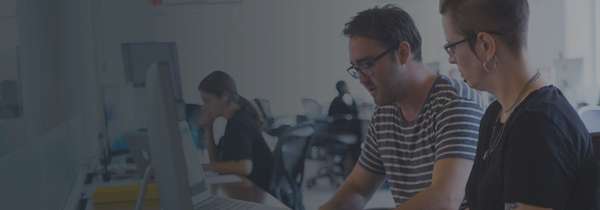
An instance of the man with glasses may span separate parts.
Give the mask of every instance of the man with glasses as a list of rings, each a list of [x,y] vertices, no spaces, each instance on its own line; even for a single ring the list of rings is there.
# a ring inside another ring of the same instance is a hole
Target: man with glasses
[[[421,54],[421,38],[411,17],[403,9],[388,5],[365,10],[361,12],[345,25],[344,34],[350,38],[349,45],[351,65],[347,70],[354,78],[358,79],[369,92],[378,106],[371,121],[358,163],[334,197],[324,204],[320,209],[362,209],[373,194],[387,177],[397,209],[459,209],[463,201],[465,186],[472,166],[477,144],[479,124],[482,112],[479,95],[462,82],[438,74],[423,64]],[[452,50],[453,46],[446,46],[448,51]]]

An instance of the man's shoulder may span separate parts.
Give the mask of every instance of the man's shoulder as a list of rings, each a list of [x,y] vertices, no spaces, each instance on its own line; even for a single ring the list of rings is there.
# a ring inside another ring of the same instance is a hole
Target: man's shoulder
[[[371,121],[374,122],[390,121],[398,117],[397,115],[399,110],[395,105],[384,105],[382,106],[378,106],[375,110],[372,117]]]
[[[426,109],[431,109],[433,110],[432,114],[436,115],[440,113],[451,112],[461,112],[468,111],[481,116],[483,112],[483,101],[480,92],[477,91],[471,88],[464,82],[449,78],[445,76],[440,76],[434,84],[428,100],[425,105]]]
[[[458,101],[480,103],[481,97],[479,92],[471,88],[464,82],[442,75],[440,75],[433,85],[432,90],[430,94],[429,101],[432,102],[445,104]]]

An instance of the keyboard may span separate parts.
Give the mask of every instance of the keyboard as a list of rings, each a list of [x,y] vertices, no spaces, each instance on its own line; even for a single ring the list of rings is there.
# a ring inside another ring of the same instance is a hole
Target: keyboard
[[[223,198],[215,196],[211,196],[210,198],[200,203],[194,207],[194,210],[279,210],[282,208],[277,208],[255,203],[238,200],[232,199]]]

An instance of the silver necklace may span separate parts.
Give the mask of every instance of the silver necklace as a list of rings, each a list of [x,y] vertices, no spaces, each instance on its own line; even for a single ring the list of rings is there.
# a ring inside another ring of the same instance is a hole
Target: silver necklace
[[[528,86],[539,78],[541,74],[540,74],[539,70],[535,75],[532,76],[522,88],[520,91],[520,92],[515,100],[511,106],[507,109],[502,111],[504,115],[505,114],[508,113],[514,110],[521,99],[526,92]]]
[[[491,155],[498,146],[502,143],[505,126],[508,121],[503,124],[500,123],[501,114],[497,116],[496,124],[492,132],[492,138],[490,144],[487,149],[484,153],[483,157],[483,161],[487,159],[489,155]],[[506,110],[502,111],[502,115],[513,111],[516,107],[516,106],[526,92],[528,86],[540,77],[540,72],[537,72],[532,78],[528,80],[528,82],[524,85],[514,103]]]
[[[490,154],[494,153],[493,152],[502,141],[502,137],[504,132],[504,128],[505,128],[504,124],[500,124],[499,122],[496,122],[493,129],[491,143],[488,147],[488,149],[484,152],[483,159],[484,160],[486,160]]]

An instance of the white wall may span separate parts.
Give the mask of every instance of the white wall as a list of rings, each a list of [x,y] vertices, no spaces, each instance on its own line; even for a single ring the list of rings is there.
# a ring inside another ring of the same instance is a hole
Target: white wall
[[[600,39],[598,38],[600,35],[600,0],[594,0],[593,5],[594,11],[593,9],[594,17],[593,26],[595,29],[592,37],[594,37],[594,42],[593,46],[595,46],[594,55],[594,63],[593,68],[596,72],[595,77],[596,87],[599,88],[600,84]],[[593,102],[593,104],[600,105],[600,99],[599,99]]]
[[[96,48],[96,64],[98,79],[98,83],[100,91],[99,96],[99,100],[104,101],[105,98],[109,103],[107,107],[113,112],[112,116],[109,120],[109,125],[108,132],[109,138],[113,140],[126,131],[137,129],[132,121],[134,105],[133,96],[134,92],[132,88],[126,84],[124,68],[121,47],[121,43],[155,41],[156,32],[154,30],[155,23],[154,18],[160,14],[153,10],[150,1],[141,1],[104,0],[100,1],[93,1],[93,10],[94,41]],[[99,111],[102,111],[102,107],[99,107]]]
[[[94,154],[93,147],[97,130],[98,113],[94,110],[98,101],[96,97],[94,62],[91,22],[90,0],[63,0],[50,2],[43,0],[19,0],[16,5],[18,36],[20,41],[24,110],[23,121],[24,127],[19,138],[9,139],[6,146],[10,149],[0,156],[0,183],[3,187],[0,191],[0,202],[3,208],[10,209],[62,209],[73,186],[80,176],[80,170],[83,163],[89,161]]]
[[[595,38],[594,34],[597,27],[594,23],[594,17],[595,11],[594,0],[572,0],[565,2],[566,18],[566,43],[565,58],[583,58],[583,68],[581,74],[578,78],[581,82],[579,87],[574,90],[581,94],[577,97],[573,97],[573,100],[596,104],[599,95],[598,80],[595,79],[597,74],[595,69],[595,55],[596,51],[595,46]]]
[[[5,80],[18,80],[17,65],[17,55],[16,48],[18,44],[18,36],[16,10],[16,0],[2,0],[0,3],[0,29],[3,33],[0,33],[0,81]],[[9,139],[21,139],[23,134],[23,119],[0,119],[0,156],[11,150],[14,145],[13,141]]]
[[[3,1],[0,4],[0,8],[2,8],[0,11],[0,29],[3,31],[0,34],[0,80],[17,80],[16,61],[16,48],[18,44],[17,25],[17,19],[15,15],[6,9],[11,9],[9,4],[13,4],[16,2],[13,0],[11,1]],[[16,8],[12,7],[13,11]]]

